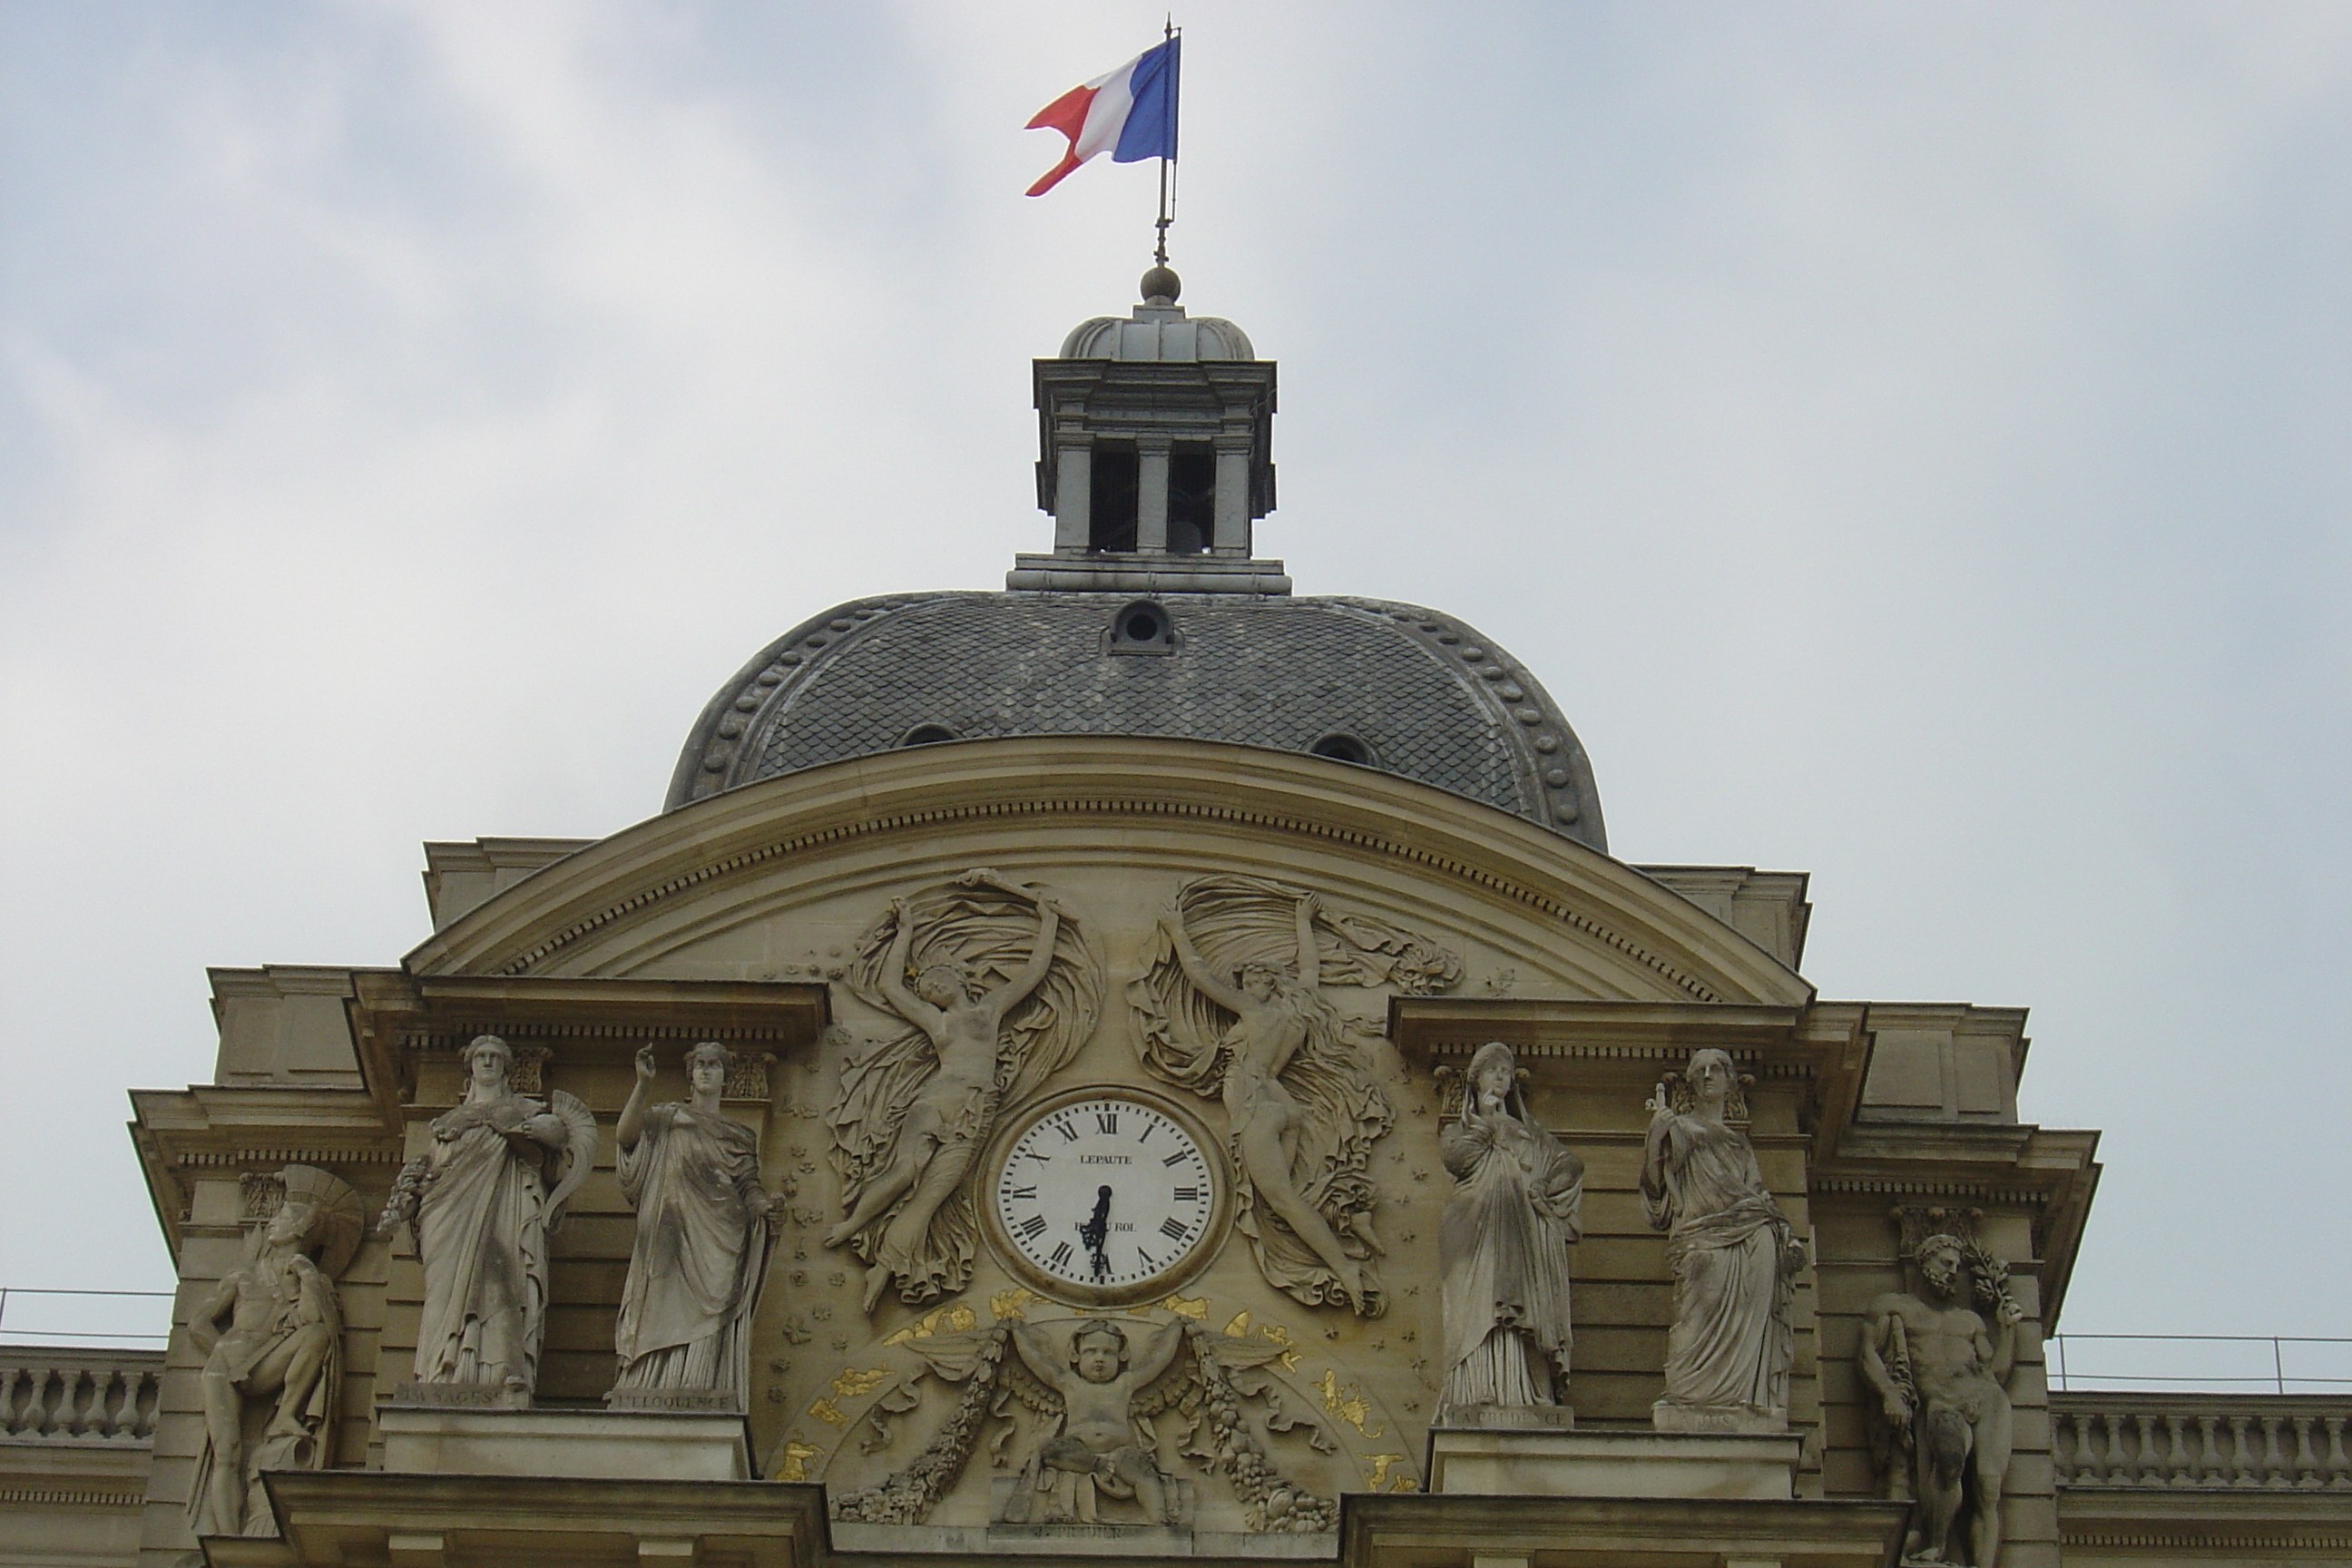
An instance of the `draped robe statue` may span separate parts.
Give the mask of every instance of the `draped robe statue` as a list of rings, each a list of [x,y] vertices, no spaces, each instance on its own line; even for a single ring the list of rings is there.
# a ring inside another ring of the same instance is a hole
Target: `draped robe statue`
[[[512,1051],[502,1038],[481,1035],[461,1054],[469,1078],[465,1100],[433,1121],[429,1151],[405,1165],[395,1184],[383,1229],[414,1225],[425,1289],[414,1366],[418,1385],[498,1385],[510,1404],[528,1405],[535,1384],[548,1297],[548,1237],[561,1220],[564,1203],[593,1163],[595,1134],[593,1114],[575,1098],[559,1091],[546,1104],[511,1090]]]
[[[1441,1155],[1456,1182],[1441,1220],[1440,1255],[1447,1370],[1441,1396],[1441,1411],[1467,1406],[1536,1407],[1566,1404],[1570,1342],[1569,1247],[1580,1240],[1583,1163],[1528,1116],[1517,1089],[1515,1057],[1507,1045],[1492,1041],[1475,1052],[1465,1079],[1461,1120],[1440,1131]]]
[[[725,1046],[706,1041],[688,1054],[691,1101],[644,1105],[655,1069],[651,1047],[637,1053],[636,1084],[617,1124],[618,1173],[624,1195],[638,1212],[635,1236],[616,1329],[620,1369],[611,1403],[655,1403],[646,1394],[700,1393],[738,1410],[748,1409],[749,1324],[769,1262],[774,1202],[758,1183],[757,1142],[749,1129],[723,1114],[719,1101],[732,1054]]]
[[[1794,1277],[1806,1255],[1765,1184],[1748,1138],[1724,1120],[1735,1081],[1730,1058],[1718,1049],[1694,1052],[1685,1074],[1695,1103],[1688,1112],[1670,1109],[1662,1085],[1647,1136],[1641,1185],[1651,1226],[1669,1232],[1668,1258],[1675,1282],[1674,1318],[1667,1342],[1664,1394],[1654,1406],[1654,1425],[1661,1430],[1758,1432],[1786,1430],[1789,1373],[1794,1352],[1790,1312]]]

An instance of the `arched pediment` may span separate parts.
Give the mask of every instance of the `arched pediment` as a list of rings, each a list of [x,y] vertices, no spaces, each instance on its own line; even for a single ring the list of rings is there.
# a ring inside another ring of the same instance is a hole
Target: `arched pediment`
[[[921,747],[858,758],[745,786],[635,825],[541,869],[457,919],[408,956],[417,975],[816,979],[899,890],[983,866],[1057,888],[1106,931],[1151,924],[1154,910],[1185,879],[1218,873],[1275,878],[1436,938],[1465,955],[1464,984],[1522,994],[1802,1005],[1812,994],[1802,978],[1721,921],[1626,865],[1507,813],[1410,780],[1318,757],[1200,742],[1120,738],[1030,737]]]

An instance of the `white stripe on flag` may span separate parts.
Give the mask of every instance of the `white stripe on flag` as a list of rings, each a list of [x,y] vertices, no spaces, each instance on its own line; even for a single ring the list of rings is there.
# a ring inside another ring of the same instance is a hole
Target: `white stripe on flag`
[[[1071,151],[1082,162],[1115,147],[1133,105],[1132,79],[1134,68],[1142,57],[1139,57],[1087,86],[1097,89],[1080,133]]]

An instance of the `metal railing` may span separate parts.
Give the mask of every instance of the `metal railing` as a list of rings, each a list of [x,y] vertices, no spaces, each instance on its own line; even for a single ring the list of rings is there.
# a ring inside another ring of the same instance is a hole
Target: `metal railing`
[[[163,1346],[168,1341],[169,1309],[144,1311],[128,1321],[152,1323],[160,1316],[167,1330],[163,1333],[91,1325],[102,1322],[109,1308],[120,1313],[128,1302],[144,1300],[171,1302],[173,1291],[78,1290],[0,1287],[0,1343],[72,1342],[95,1345]],[[44,1319],[79,1324],[77,1328],[50,1328],[44,1322],[32,1326],[9,1321],[9,1309],[22,1299],[30,1299],[29,1307],[51,1309],[39,1314]]]
[[[2100,1334],[2058,1334],[2045,1342],[2050,1384],[2056,1391],[2243,1392],[2323,1394],[2352,1392],[2352,1338],[2304,1336]]]

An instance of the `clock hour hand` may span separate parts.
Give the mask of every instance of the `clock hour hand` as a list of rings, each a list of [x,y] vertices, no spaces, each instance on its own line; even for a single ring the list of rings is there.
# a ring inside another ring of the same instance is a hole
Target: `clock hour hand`
[[[1079,1227],[1080,1239],[1088,1248],[1094,1278],[1100,1279],[1109,1274],[1109,1265],[1106,1248],[1109,1226],[1108,1215],[1113,1189],[1106,1184],[1098,1187],[1097,1199],[1091,1217]]]

